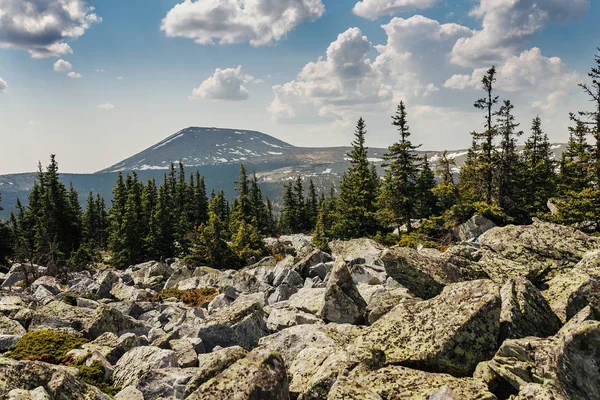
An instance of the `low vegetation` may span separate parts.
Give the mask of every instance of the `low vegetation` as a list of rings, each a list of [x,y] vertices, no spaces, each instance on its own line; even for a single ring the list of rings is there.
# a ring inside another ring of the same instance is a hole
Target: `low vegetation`
[[[170,298],[175,298],[191,306],[198,307],[205,303],[212,301],[220,292],[214,288],[204,288],[188,290],[180,290],[176,288],[169,288],[161,291],[155,296],[149,300],[151,301],[158,302],[162,302]]]
[[[87,342],[86,339],[77,337],[71,334],[61,333],[49,330],[41,330],[37,331],[32,331],[24,334],[14,347],[5,356],[15,359],[22,360],[41,361],[54,364],[62,364],[67,361],[66,354],[72,350]]]

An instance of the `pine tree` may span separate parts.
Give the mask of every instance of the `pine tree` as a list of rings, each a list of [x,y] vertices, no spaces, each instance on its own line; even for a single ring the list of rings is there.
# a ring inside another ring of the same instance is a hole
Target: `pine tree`
[[[425,154],[418,173],[416,185],[416,215],[420,218],[428,218],[437,214],[438,210],[437,205],[437,198],[433,191],[436,186],[435,175],[431,168],[426,154]]]
[[[112,206],[109,211],[108,215],[110,226],[110,232],[108,240],[108,249],[114,254],[118,254],[124,250],[123,235],[124,235],[123,228],[123,221],[125,214],[125,210],[127,199],[127,190],[123,176],[121,172],[119,172],[117,178],[117,182],[112,192],[113,192]]]
[[[9,225],[1,221],[0,222],[0,267],[7,262],[9,256],[13,255],[13,233],[10,228]],[[2,196],[0,192],[0,204],[2,201]],[[0,211],[4,210],[0,205]]]
[[[570,135],[566,150],[562,157],[560,164],[560,174],[558,178],[558,192],[559,196],[565,196],[572,192],[580,192],[589,186],[593,179],[593,169],[591,163],[591,155],[592,147],[588,144],[587,137],[589,133],[589,129],[582,121],[575,118],[572,114],[571,117],[575,123],[575,126],[569,127]]]
[[[496,82],[496,70],[493,66],[482,79],[482,86],[487,96],[478,100],[474,103],[475,108],[485,111],[485,131],[482,133],[474,133],[474,139],[478,140],[482,140],[481,151],[477,157],[477,171],[484,186],[484,199],[489,205],[492,202],[494,190],[494,146],[493,141],[497,134],[497,130],[493,120],[494,113],[493,109],[495,104],[499,102],[499,97],[494,95],[494,86]]]
[[[169,178],[165,175],[158,191],[157,203],[150,222],[149,231],[146,241],[146,245],[150,256],[155,259],[161,260],[175,256],[175,232],[171,207],[173,203],[171,197],[171,192],[169,188]]]
[[[444,151],[441,156],[436,173],[440,178],[440,181],[433,191],[437,199],[438,209],[443,212],[447,211],[458,202],[458,188],[454,180],[452,169],[456,164],[453,158],[449,158],[447,151]]]
[[[269,197],[267,197],[266,202],[267,229],[265,234],[269,236],[274,236],[278,234],[278,222],[273,209],[272,203]]]
[[[500,151],[497,164],[497,183],[498,203],[501,208],[514,207],[514,203],[519,193],[521,181],[520,181],[521,161],[516,146],[518,137],[522,135],[523,131],[515,131],[520,126],[515,121],[513,113],[514,106],[509,100],[505,100],[499,111],[495,114],[498,118],[498,125],[497,132],[501,136]]]
[[[551,198],[555,191],[555,163],[552,158],[552,153],[548,137],[543,131],[541,118],[538,116],[533,119],[530,137],[526,140],[523,157],[523,183],[521,188],[522,198],[522,202],[530,213],[535,214],[541,214],[547,210],[547,200]]]
[[[248,265],[258,262],[262,256],[264,256],[266,252],[266,248],[259,231],[257,228],[258,223],[255,219],[249,224],[242,220],[238,225],[238,230],[232,235],[231,248],[244,265]]]
[[[284,233],[292,233],[297,232],[296,220],[298,212],[298,206],[296,197],[294,196],[293,187],[291,182],[284,183],[284,193],[283,197],[281,214],[280,223],[280,230]]]
[[[121,267],[139,263],[145,261],[145,247],[144,238],[146,237],[145,228],[143,223],[144,219],[142,200],[142,193],[143,189],[136,172],[131,175],[127,175],[127,196],[121,230],[123,235],[122,240],[123,249],[113,255],[115,265]]]
[[[315,228],[317,221],[318,215],[319,201],[317,191],[313,180],[309,179],[308,193],[305,206],[305,212],[304,212],[306,220],[305,226],[305,230],[311,231]]]
[[[293,193],[295,198],[296,210],[296,214],[294,220],[294,232],[296,233],[304,231],[306,226],[306,214],[304,194],[304,190],[301,176],[299,174],[296,178],[295,183],[293,189]]]
[[[418,158],[414,152],[418,147],[413,145],[409,138],[410,134],[405,103],[401,102],[393,119],[393,125],[397,127],[401,140],[389,147],[388,151],[384,156],[386,173],[383,182],[383,188],[379,200],[379,216],[383,223],[399,227],[405,223],[409,232],[412,228],[411,223],[416,214],[414,200],[416,192],[416,187],[418,168]]]
[[[251,216],[253,221],[256,221],[256,227],[261,233],[266,234],[270,231],[268,211],[267,206],[263,200],[263,195],[255,172],[253,174],[250,183],[250,193],[249,193],[251,208]]]
[[[458,189],[459,197],[462,203],[471,204],[481,200],[485,197],[485,189],[482,177],[478,168],[478,156],[480,152],[479,144],[475,138],[477,134],[472,132],[473,139],[471,146],[468,150],[465,161],[461,169],[459,174]]]
[[[584,123],[588,130],[594,140],[594,144],[591,148],[591,165],[594,182],[596,189],[600,189],[600,54],[595,54],[595,66],[593,66],[587,76],[591,79],[591,83],[580,83],[579,85],[588,96],[595,107],[593,111],[580,111],[578,120]],[[600,52],[600,48],[597,50]]]
[[[193,222],[194,227],[197,227],[207,222],[208,222],[208,201],[204,177],[200,175],[199,171],[196,171],[195,177],[195,181],[193,201],[193,213],[194,217]]]
[[[337,203],[336,217],[337,220],[333,227],[334,236],[341,238],[350,238],[367,237],[376,233],[378,225],[376,219],[376,204],[379,187],[378,177],[374,176],[371,164],[368,159],[368,149],[365,145],[366,126],[364,120],[360,117],[355,132],[355,139],[352,143],[353,148],[351,152],[347,154],[350,160],[350,166],[347,172],[343,175],[340,187],[339,201]]]

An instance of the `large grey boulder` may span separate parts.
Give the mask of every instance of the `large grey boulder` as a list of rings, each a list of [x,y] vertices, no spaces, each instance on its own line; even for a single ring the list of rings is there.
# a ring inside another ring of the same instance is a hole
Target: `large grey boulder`
[[[94,339],[106,332],[115,333],[118,337],[126,333],[133,333],[137,335],[145,335],[149,332],[150,328],[142,322],[136,320],[131,317],[124,315],[119,311],[108,306],[101,306],[95,310],[94,314],[89,320],[85,322],[84,327],[88,338]]]
[[[463,242],[472,241],[476,239],[481,235],[491,229],[497,226],[496,224],[484,217],[480,215],[475,215],[469,219],[469,220],[462,224],[452,230],[452,234],[455,239]]]
[[[78,331],[83,331],[88,323],[93,319],[96,312],[92,309],[72,306],[62,301],[53,301],[35,310],[29,329],[34,330],[46,328],[62,328],[66,327],[74,329]]]
[[[189,396],[188,400],[220,400],[239,399],[285,400],[289,400],[288,378],[284,362],[280,355],[269,350],[255,349],[245,358],[238,361],[221,373],[205,383]]]
[[[298,325],[315,324],[321,324],[324,322],[315,315],[293,309],[285,308],[273,308],[267,320],[267,328],[271,331],[279,331],[283,329]]]
[[[22,335],[26,333],[25,328],[20,324],[18,322],[8,318],[0,314],[0,335]]]
[[[323,296],[323,305],[318,315],[324,320],[337,323],[348,323],[355,324],[363,321],[367,304],[360,294],[344,261],[338,261],[332,271]]]
[[[186,386],[195,374],[195,368],[168,368],[164,369],[154,369],[144,373],[138,380],[135,387],[142,395],[144,399],[158,399],[183,400]]]
[[[345,241],[333,241],[328,245],[332,251],[332,255],[335,260],[341,260],[351,265],[358,264],[372,266],[381,266],[383,265],[380,259],[381,254],[385,248],[385,247],[371,239],[362,238]]]
[[[141,346],[132,349],[123,355],[115,365],[113,376],[114,385],[122,387],[137,384],[138,379],[146,372],[156,369],[161,369],[179,366],[177,354],[173,351],[151,346]]]
[[[500,331],[501,302],[498,287],[488,279],[454,284],[446,287],[439,296],[427,301],[412,299],[403,300],[387,314],[375,322],[362,333],[356,342],[360,348],[371,350],[376,348],[384,352],[387,363],[436,372],[450,373],[455,376],[467,376],[472,373],[478,362],[492,357],[497,348]]]
[[[596,399],[600,390],[600,322],[595,320],[597,314],[589,307],[583,310],[561,329],[557,335],[549,338],[540,338],[530,337],[505,341],[491,361],[480,363],[474,376],[488,383],[491,391],[501,396],[506,393],[520,394],[518,398],[529,398],[521,395],[521,391],[531,391],[530,383],[544,386],[546,392],[557,394],[553,398],[580,399]]]

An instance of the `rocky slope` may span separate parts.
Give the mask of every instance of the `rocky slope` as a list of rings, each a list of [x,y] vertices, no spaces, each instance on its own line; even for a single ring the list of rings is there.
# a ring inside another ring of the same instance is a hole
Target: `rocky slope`
[[[110,398],[86,380],[80,369],[14,356],[27,336],[40,331],[85,338],[84,343],[69,351],[66,358],[78,365],[102,365],[101,381],[120,388],[114,398],[123,400],[166,399],[386,399],[537,400],[598,399],[600,384],[600,240],[565,227],[535,221],[531,226],[494,227],[477,217],[459,231],[462,236],[478,239],[452,246],[443,253],[433,249],[386,248],[368,239],[331,242],[331,254],[315,249],[308,236],[298,235],[266,240],[275,255],[238,271],[220,271],[205,267],[192,269],[177,261],[167,264],[150,262],[119,271],[106,268],[97,271],[74,273],[63,283],[44,275],[44,268],[15,265],[0,280],[0,399],[106,399]],[[24,274],[35,272],[37,279],[23,290]],[[179,294],[205,294],[197,304]]]

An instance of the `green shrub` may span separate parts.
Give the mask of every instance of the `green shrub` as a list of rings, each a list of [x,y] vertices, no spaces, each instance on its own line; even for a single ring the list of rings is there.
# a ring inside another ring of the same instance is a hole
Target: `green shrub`
[[[76,366],[79,370],[80,374],[79,378],[86,383],[94,386],[112,397],[118,393],[121,388],[112,386],[104,380],[105,374],[105,366],[98,360],[94,360],[90,366],[87,366],[81,363],[75,363]]]
[[[70,293],[65,293],[62,298],[62,300],[63,302],[72,306],[76,306],[77,304],[77,297],[74,295]]]
[[[200,306],[206,302],[211,301],[220,293],[216,288],[204,288],[189,290],[180,290],[176,288],[169,288],[161,291],[157,295],[150,299],[150,301],[161,302],[169,298],[175,298],[182,301],[187,304],[193,306]]]
[[[85,338],[79,338],[70,334],[59,333],[49,330],[27,332],[10,350],[5,356],[19,360],[29,360],[42,361],[54,364],[64,363],[66,359],[65,354],[87,342]]]

